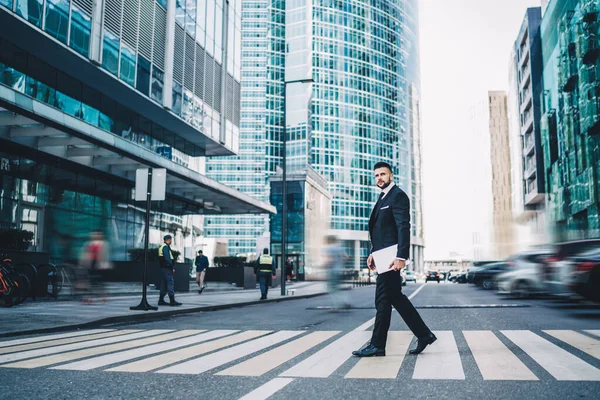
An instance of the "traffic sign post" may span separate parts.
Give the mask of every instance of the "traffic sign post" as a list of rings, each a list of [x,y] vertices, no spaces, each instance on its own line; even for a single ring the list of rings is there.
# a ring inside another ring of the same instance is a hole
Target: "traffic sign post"
[[[145,311],[152,310],[158,310],[158,308],[149,304],[147,300],[147,293],[148,277],[147,278],[148,267],[149,227],[151,206],[151,200],[160,201],[165,200],[166,190],[166,169],[156,169],[149,168],[145,169],[138,169],[136,172],[136,180],[135,201],[146,201],[146,210],[144,244],[144,252],[143,285],[142,298],[140,304],[134,307],[130,307],[130,310],[141,310]]]

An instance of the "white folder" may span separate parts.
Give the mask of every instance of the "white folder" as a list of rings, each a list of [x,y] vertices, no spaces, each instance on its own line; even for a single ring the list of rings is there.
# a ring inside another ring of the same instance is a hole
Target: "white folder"
[[[396,258],[397,250],[399,245],[395,245],[373,252],[372,254],[375,264],[377,273],[382,274],[386,272],[392,271],[394,269],[390,269],[390,265]]]

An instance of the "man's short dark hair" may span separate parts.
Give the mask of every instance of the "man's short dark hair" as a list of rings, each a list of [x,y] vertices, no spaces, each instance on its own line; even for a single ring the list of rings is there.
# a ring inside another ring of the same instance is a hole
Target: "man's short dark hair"
[[[385,162],[379,162],[377,163],[376,163],[373,169],[375,170],[381,168],[386,168],[391,172],[389,173],[393,173],[391,165]]]
[[[198,254],[203,254],[203,252],[204,251],[200,250],[199,249]]]
[[[269,249],[268,248],[264,248],[263,250],[263,254],[268,254],[269,253]]]

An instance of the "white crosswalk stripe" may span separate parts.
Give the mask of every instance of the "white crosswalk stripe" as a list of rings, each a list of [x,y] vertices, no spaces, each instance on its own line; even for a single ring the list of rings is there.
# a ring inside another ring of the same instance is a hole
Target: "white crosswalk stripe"
[[[556,345],[530,331],[504,331],[503,329],[502,333],[519,347],[546,370],[558,380],[577,381],[596,381],[600,380],[600,370],[573,355]]]
[[[191,335],[199,331],[190,331],[184,330],[181,331],[129,341],[103,346],[90,348],[69,352],[62,353],[31,359],[20,361],[14,363],[3,365],[7,368],[34,368],[58,364],[80,359],[132,348],[175,339],[182,337]]]
[[[167,351],[219,338],[237,332],[233,330],[217,330],[193,336],[161,343],[157,345],[147,346],[117,353],[109,354],[55,367],[52,369],[80,370],[81,371],[104,367],[110,365]]]
[[[438,331],[433,333],[437,336],[437,342],[430,346],[422,353],[418,355],[413,375],[413,379],[435,379],[464,380],[465,376],[458,348],[452,331]]]
[[[53,340],[48,342],[39,342],[3,348],[0,348],[0,354],[14,353],[19,351],[32,350],[43,348],[51,346],[56,346],[68,344],[88,341],[94,339],[98,339],[112,337],[122,335],[124,331],[112,331],[108,332],[91,334],[85,336],[81,336],[70,338],[65,338],[57,340]]]
[[[305,331],[279,331],[252,341],[196,359],[161,370],[156,372],[163,373],[198,374],[205,372],[259,351],[277,344],[294,337],[305,333]]]
[[[600,359],[600,341],[590,338],[584,335],[577,332],[566,330],[544,330],[544,332],[576,348],[596,358],[596,359]]]
[[[284,377],[302,377],[325,378],[329,376],[351,357],[351,352],[361,347],[371,336],[371,332],[365,331],[352,331],[298,364],[281,374]]]
[[[386,348],[386,357],[378,357],[362,358],[344,378],[382,379],[395,379],[400,369],[408,348],[413,338],[412,332],[389,332],[388,337],[388,342]]]
[[[8,341],[0,342],[0,348],[4,347],[20,345],[52,340],[57,339],[69,338],[79,336],[89,335],[99,333],[114,331],[113,329],[96,329],[92,330],[89,330],[72,332],[59,334],[40,336],[21,339],[10,340]]]
[[[585,330],[584,332],[591,334],[595,336],[600,337],[600,330]]]
[[[164,374],[196,374],[209,373],[220,376],[255,377],[268,377],[266,383],[247,395],[249,399],[264,399],[286,386],[296,378],[328,378],[339,375],[339,371],[347,371],[344,379],[396,379],[404,368],[416,380],[444,379],[449,380],[477,379],[511,381],[536,381],[549,376],[537,373],[543,369],[558,381],[600,381],[600,346],[599,331],[547,330],[536,332],[524,330],[437,332],[438,341],[417,357],[415,363],[405,361],[413,335],[407,331],[390,331],[385,357],[359,359],[351,356],[352,351],[361,347],[372,334],[366,331],[304,331],[168,330],[151,330],[93,330],[4,341],[0,341],[0,348],[15,350],[0,355],[0,368],[50,368],[56,370],[83,371],[108,367],[105,371],[118,372],[154,372]],[[463,365],[472,355],[479,373],[470,372],[466,377]],[[462,333],[468,346],[456,344]],[[538,366],[538,370],[531,370],[534,361]],[[280,367],[284,373],[274,373]]]
[[[526,367],[524,363],[503,344],[493,332],[489,331],[462,331],[484,380],[538,380],[538,378]]]

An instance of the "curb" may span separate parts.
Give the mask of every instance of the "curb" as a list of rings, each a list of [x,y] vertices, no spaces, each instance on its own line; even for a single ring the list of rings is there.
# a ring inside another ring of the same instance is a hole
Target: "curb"
[[[167,319],[172,316],[190,314],[200,312],[214,311],[249,306],[258,304],[275,303],[300,299],[306,299],[321,296],[327,294],[326,292],[294,296],[275,299],[260,300],[245,302],[199,307],[184,309],[171,309],[167,311],[160,311],[156,312],[150,311],[128,315],[123,315],[104,318],[83,323],[66,325],[56,327],[35,329],[29,330],[4,333],[0,333],[0,338],[59,332],[64,331],[90,328],[108,325],[129,323],[142,321],[147,322],[155,320]]]

